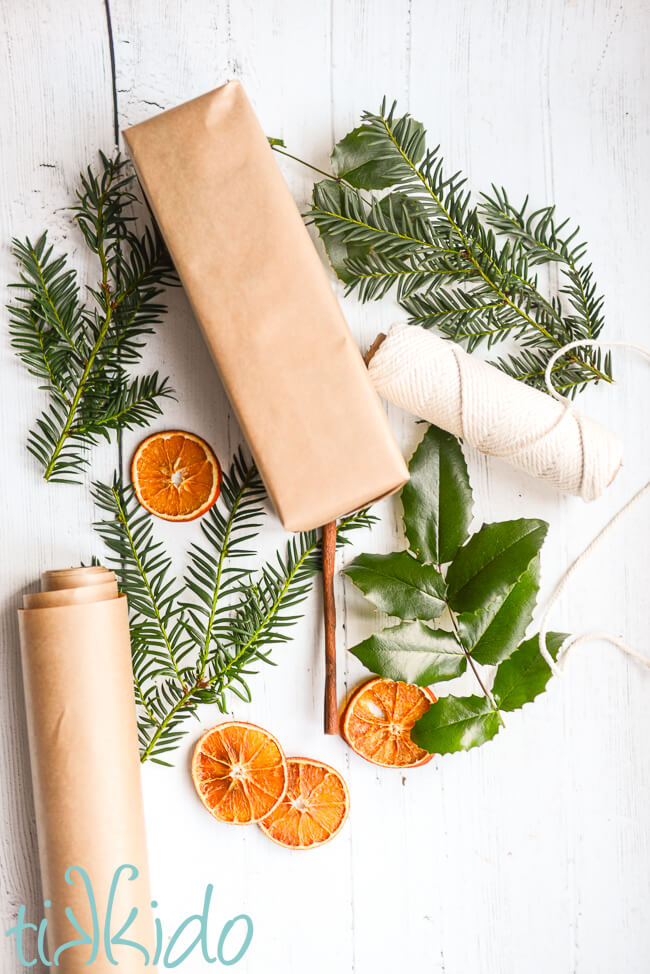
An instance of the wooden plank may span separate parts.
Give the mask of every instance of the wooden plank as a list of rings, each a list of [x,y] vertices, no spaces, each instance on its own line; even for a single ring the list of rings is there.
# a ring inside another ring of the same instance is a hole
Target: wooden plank
[[[186,767],[192,741],[221,715],[206,707],[171,770],[146,766],[144,777],[155,894],[166,930],[200,907],[205,885],[216,884],[213,929],[240,911],[251,914],[256,936],[241,971],[413,969],[450,974],[644,973],[650,938],[644,911],[650,895],[647,813],[650,779],[647,757],[649,676],[603,645],[582,648],[542,700],[509,718],[507,731],[479,752],[442,758],[406,775],[372,768],[321,732],[323,666],[320,598],[315,595],[292,643],[275,651],[279,666],[253,677],[254,705],[233,704],[232,713],[271,728],[290,752],[318,756],[343,770],[352,791],[352,815],[344,833],[327,849],[296,857],[269,843],[257,829],[229,830],[211,821],[194,796]],[[424,0],[353,0],[201,2],[111,0],[119,127],[125,127],[236,76],[242,78],[268,134],[284,138],[290,151],[326,170],[331,146],[386,94],[421,118],[453,169],[464,168],[476,190],[503,182],[516,200],[530,191],[533,203],[553,202],[583,225],[598,281],[607,295],[608,335],[644,342],[643,255],[650,202],[645,176],[650,145],[647,123],[649,16],[643,0],[594,4],[584,0],[432,4]],[[83,252],[59,208],[69,202],[75,171],[113,138],[112,87],[105,7],[99,0],[74,4],[75,32],[50,0],[1,10],[0,64],[6,93],[0,121],[13,140],[0,177],[0,221],[4,238],[49,226],[56,240]],[[13,490],[0,529],[0,550],[21,554],[0,564],[6,594],[1,631],[9,651],[0,686],[3,726],[0,772],[13,785],[1,797],[3,858],[0,909],[6,929],[23,900],[38,910],[38,887],[14,615],[17,594],[45,567],[90,556],[92,508],[85,489],[45,488],[23,450],[24,432],[36,413],[41,397],[8,350],[5,333],[0,350],[0,379],[12,408],[2,428]],[[580,405],[622,431],[626,441],[625,468],[606,496],[588,509],[469,451],[478,520],[540,515],[551,523],[543,564],[543,593],[547,595],[560,571],[647,475],[643,364],[622,353],[616,356],[617,387],[588,390]],[[630,644],[644,650],[649,606],[643,539],[648,535],[647,506],[625,521],[557,608],[553,628],[572,630],[595,627],[624,632]],[[163,368],[180,394],[157,427],[183,426],[206,436],[226,461],[240,436],[182,292],[175,291],[167,322],[147,349],[145,368]],[[377,616],[341,578],[337,584],[342,694],[366,673],[344,650],[378,627]],[[400,314],[392,300],[361,306],[352,296],[343,309],[361,346]],[[378,504],[383,523],[345,554],[345,561],[361,549],[384,551],[403,545],[398,502]],[[309,170],[283,159],[281,164],[300,209],[307,209],[313,179]],[[182,572],[186,545],[199,537],[199,525],[159,527]],[[421,435],[411,418],[388,411],[405,452]],[[259,551],[268,556],[285,536],[270,518]],[[106,476],[116,462],[115,449],[98,456],[93,472]],[[14,271],[6,249],[0,251],[0,278],[9,281]],[[3,939],[2,970],[19,970]],[[140,437],[125,436],[125,459]]]
[[[94,160],[98,146],[110,151],[113,140],[111,89],[104,4],[99,0],[74,4],[75,43],[71,42],[70,18],[61,16],[60,4],[49,2],[2,5],[0,12],[0,82],[4,95],[0,108],[0,128],[3,134],[3,164],[0,173],[0,278],[4,304],[7,284],[16,278],[15,264],[8,250],[11,236],[36,238],[46,227],[56,248],[70,250],[82,271],[89,267],[80,235],[74,232],[65,208],[74,202],[75,178],[80,169]],[[4,596],[0,621],[4,651],[0,677],[0,709],[3,731],[0,746],[0,776],[4,782],[0,798],[1,842],[0,922],[4,931],[14,923],[18,906],[25,902],[32,917],[42,915],[18,645],[16,610],[24,591],[35,586],[41,571],[88,560],[97,547],[91,530],[92,508],[87,483],[77,488],[46,484],[25,449],[26,435],[46,401],[9,347],[5,313],[0,341],[0,374],[4,400],[3,431],[5,466],[3,473],[5,515],[0,522],[0,582]],[[3,936],[0,940],[0,967],[7,973],[18,969],[14,943]],[[117,463],[117,448],[99,451],[94,473],[105,473]]]
[[[496,742],[463,761],[439,760],[440,797],[427,811],[433,850],[428,893],[419,895],[431,908],[430,937],[442,944],[441,969],[486,971],[550,970],[605,971],[620,967],[641,972],[649,934],[638,913],[638,902],[647,902],[646,863],[628,854],[632,845],[647,848],[647,824],[634,812],[639,794],[648,794],[648,766],[634,759],[636,736],[646,724],[647,677],[606,647],[592,646],[579,651],[562,683],[555,681],[546,697],[508,720],[509,728]],[[433,128],[432,142],[441,141],[452,170],[463,167],[476,189],[503,182],[516,200],[529,192],[534,206],[556,201],[560,212],[578,218],[589,241],[597,279],[608,295],[609,335],[643,341],[636,316],[619,312],[638,291],[637,272],[611,256],[630,252],[631,236],[626,184],[638,187],[641,225],[649,202],[641,173],[648,140],[639,128],[647,105],[642,82],[647,72],[641,51],[649,24],[639,5],[585,4],[458,4],[442,18],[430,4],[415,2],[413,16],[414,56],[411,76],[413,111]],[[589,390],[579,404],[621,430],[626,438],[626,470],[607,496],[589,508],[522,479],[503,464],[470,456],[480,519],[543,515],[551,524],[543,562],[543,596],[547,595],[559,573],[645,476],[639,406],[642,366],[629,366],[637,381],[627,381],[627,360],[617,355],[616,368],[624,370],[623,388]],[[624,628],[633,645],[645,645],[642,617],[647,618],[647,594],[636,589],[632,600],[625,592],[627,571],[616,558],[634,531],[647,533],[647,508],[636,513],[575,583],[553,617],[555,629]],[[628,146],[616,178],[612,177],[612,143]],[[423,819],[409,822],[409,832],[423,835]],[[604,220],[599,186],[609,186]]]

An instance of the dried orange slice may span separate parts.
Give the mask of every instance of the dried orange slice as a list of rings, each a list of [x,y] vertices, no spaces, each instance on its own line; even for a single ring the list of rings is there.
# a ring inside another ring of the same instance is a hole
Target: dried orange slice
[[[233,824],[254,824],[273,811],[282,799],[287,787],[287,761],[276,738],[265,730],[250,723],[232,721],[217,725],[203,735],[195,747],[191,768],[193,782],[203,804],[217,820]]]
[[[278,844],[293,849],[302,850],[316,847],[325,844],[339,832],[347,818],[350,802],[347,785],[339,772],[324,763],[301,757],[287,758],[288,772],[288,781],[286,793],[277,806],[259,825],[268,837]]]
[[[138,501],[149,511],[160,518],[172,521],[189,521],[206,513],[216,501],[220,492],[222,473],[218,459],[211,448],[202,438],[190,433],[174,430],[154,434],[145,439],[138,447],[132,461],[131,472],[132,481]]]
[[[431,760],[432,755],[419,747],[411,740],[410,732],[416,720],[427,711],[436,698],[428,688],[382,678],[374,678],[360,686],[353,694],[344,712],[341,725],[342,736],[355,752],[372,763],[385,767],[405,768],[419,766]]]

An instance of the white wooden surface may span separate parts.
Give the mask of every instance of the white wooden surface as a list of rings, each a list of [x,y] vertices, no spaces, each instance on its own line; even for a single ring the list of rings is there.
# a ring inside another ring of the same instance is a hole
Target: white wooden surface
[[[243,80],[268,134],[283,137],[292,151],[325,167],[331,143],[387,94],[424,121],[454,167],[464,169],[477,189],[495,181],[580,219],[607,302],[608,336],[647,342],[646,258],[650,192],[647,184],[650,12],[643,0],[445,0],[109,0],[115,65],[111,65],[107,9],[101,0],[6,0],[0,6],[0,288],[14,277],[8,238],[49,228],[54,239],[84,256],[64,213],[79,169],[114,142],[114,132],[236,76]],[[155,894],[167,926],[199,908],[206,883],[216,884],[215,928],[240,911],[252,915],[256,934],[240,971],[381,974],[393,970],[421,970],[435,974],[643,974],[650,964],[650,851],[648,837],[650,794],[650,676],[602,644],[581,649],[543,699],[510,718],[507,731],[479,751],[441,759],[406,775],[373,769],[319,731],[322,676],[319,610],[316,596],[292,644],[276,654],[281,665],[255,678],[253,704],[233,712],[273,729],[290,752],[318,756],[344,771],[352,792],[352,814],[344,833],[330,846],[303,856],[284,853],[254,829],[232,830],[214,824],[194,799],[187,768],[192,733],[173,770],[145,767],[144,780]],[[24,449],[25,432],[42,403],[38,390],[9,350],[4,315],[0,338],[3,461],[0,578],[2,582],[0,916],[5,931],[22,901],[38,914],[40,901],[15,620],[17,598],[45,569],[85,560],[99,549],[89,526],[93,513],[86,488],[46,487]],[[552,523],[543,561],[544,594],[570,559],[647,476],[647,370],[629,355],[618,354],[616,388],[586,393],[582,405],[620,430],[626,439],[626,467],[606,497],[589,508],[521,478],[498,463],[469,455],[480,519],[541,515]],[[648,615],[647,505],[629,517],[558,607],[555,629],[613,628],[646,652]],[[145,367],[164,367],[180,395],[159,428],[179,425],[202,433],[226,459],[239,435],[182,293],[175,291],[166,323],[147,351]],[[342,581],[338,587],[341,659],[340,695],[362,676],[361,667],[343,652],[378,623]],[[364,306],[349,298],[344,306],[358,342],[365,344],[396,314],[390,301]],[[362,543],[382,552],[400,543],[398,504],[384,502],[382,526]],[[303,209],[312,186],[308,172],[287,162],[282,168]],[[419,436],[412,420],[391,410],[391,421],[407,452]],[[92,475],[108,476],[119,459],[115,446],[97,454]],[[180,555],[199,528],[192,525],[164,532]],[[9,942],[0,937],[2,972],[19,970]],[[264,552],[281,540],[281,530],[268,527]],[[211,969],[196,957],[183,968],[193,973]],[[203,727],[220,718],[206,709]]]

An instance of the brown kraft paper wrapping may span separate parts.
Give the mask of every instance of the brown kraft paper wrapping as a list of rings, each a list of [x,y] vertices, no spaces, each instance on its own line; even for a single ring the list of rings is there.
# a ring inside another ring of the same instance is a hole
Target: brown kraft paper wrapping
[[[286,529],[297,531],[315,528],[399,488],[409,474],[314,247],[244,91],[238,82],[231,83],[127,130],[124,134],[141,182],[271,498]]]
[[[60,953],[58,970],[65,974],[112,974],[116,969],[105,950],[105,931],[111,886],[120,867],[134,866],[140,875],[132,880],[132,870],[124,870],[118,875],[109,936],[117,936],[134,908],[138,914],[121,937],[142,945],[153,961],[153,933],[131,661],[127,604],[118,594],[114,574],[103,568],[79,568],[44,573],[41,593],[26,595],[19,619],[31,765],[44,899],[52,903],[43,913],[48,919],[47,942],[50,961],[59,946],[82,937],[65,916],[68,906],[94,944],[72,947]],[[120,971],[156,971],[139,949],[118,944],[109,949]],[[78,869],[85,869],[96,901],[97,924],[95,928],[87,885]]]

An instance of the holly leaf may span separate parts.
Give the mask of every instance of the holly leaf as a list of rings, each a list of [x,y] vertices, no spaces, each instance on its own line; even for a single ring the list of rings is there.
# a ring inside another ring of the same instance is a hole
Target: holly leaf
[[[402,490],[403,517],[406,535],[411,549],[420,562],[446,563],[452,560],[467,537],[472,515],[473,498],[466,463],[458,440],[454,436],[430,425],[409,463],[410,479]]]
[[[396,168],[403,159],[387,157],[383,150],[378,150],[376,143],[376,135],[368,125],[361,125],[350,132],[334,146],[331,156],[332,167],[335,174],[356,188],[368,190],[379,190],[389,188],[396,182],[398,175]],[[414,162],[418,162],[422,157],[424,150],[424,130],[422,124],[412,119],[411,123],[414,137],[418,132],[421,137],[415,140],[414,147],[415,151]]]
[[[507,711],[513,711],[532,701],[544,691],[552,674],[548,664],[541,655],[539,648],[539,636],[537,634],[520,645],[510,658],[499,666],[492,690],[493,695],[500,709]],[[556,661],[561,646],[568,637],[567,633],[549,632],[546,637],[546,646],[552,658]]]
[[[458,552],[447,572],[448,599],[451,606],[456,612],[472,612],[486,608],[498,597],[503,597],[528,568],[539,553],[548,529],[547,522],[537,519],[521,519],[517,520],[485,524]]]
[[[460,637],[463,644],[476,662],[485,665],[495,665],[511,656],[524,636],[531,621],[539,587],[540,557],[536,556],[531,562],[527,570],[506,590],[504,595],[498,597],[484,609],[480,609],[473,613],[462,613],[457,616]]]
[[[485,697],[480,696],[458,697],[450,695],[438,699],[416,723],[411,731],[411,738],[417,745],[430,753],[445,754],[476,747],[495,737],[500,728],[499,718]]]
[[[422,565],[406,550],[385,555],[375,554],[361,554],[343,571],[363,593],[378,609],[404,620],[420,619],[433,620],[439,617],[445,609],[445,582],[439,571],[433,565]]]
[[[371,671],[385,678],[424,686],[461,676],[466,667],[466,657],[452,634],[443,630],[434,630],[419,621],[402,623],[398,626],[386,628],[353,647],[350,651]]]
[[[323,243],[330,263],[337,277],[346,284],[350,284],[355,278],[348,268],[346,263],[349,257],[348,246],[340,239],[319,231]]]

